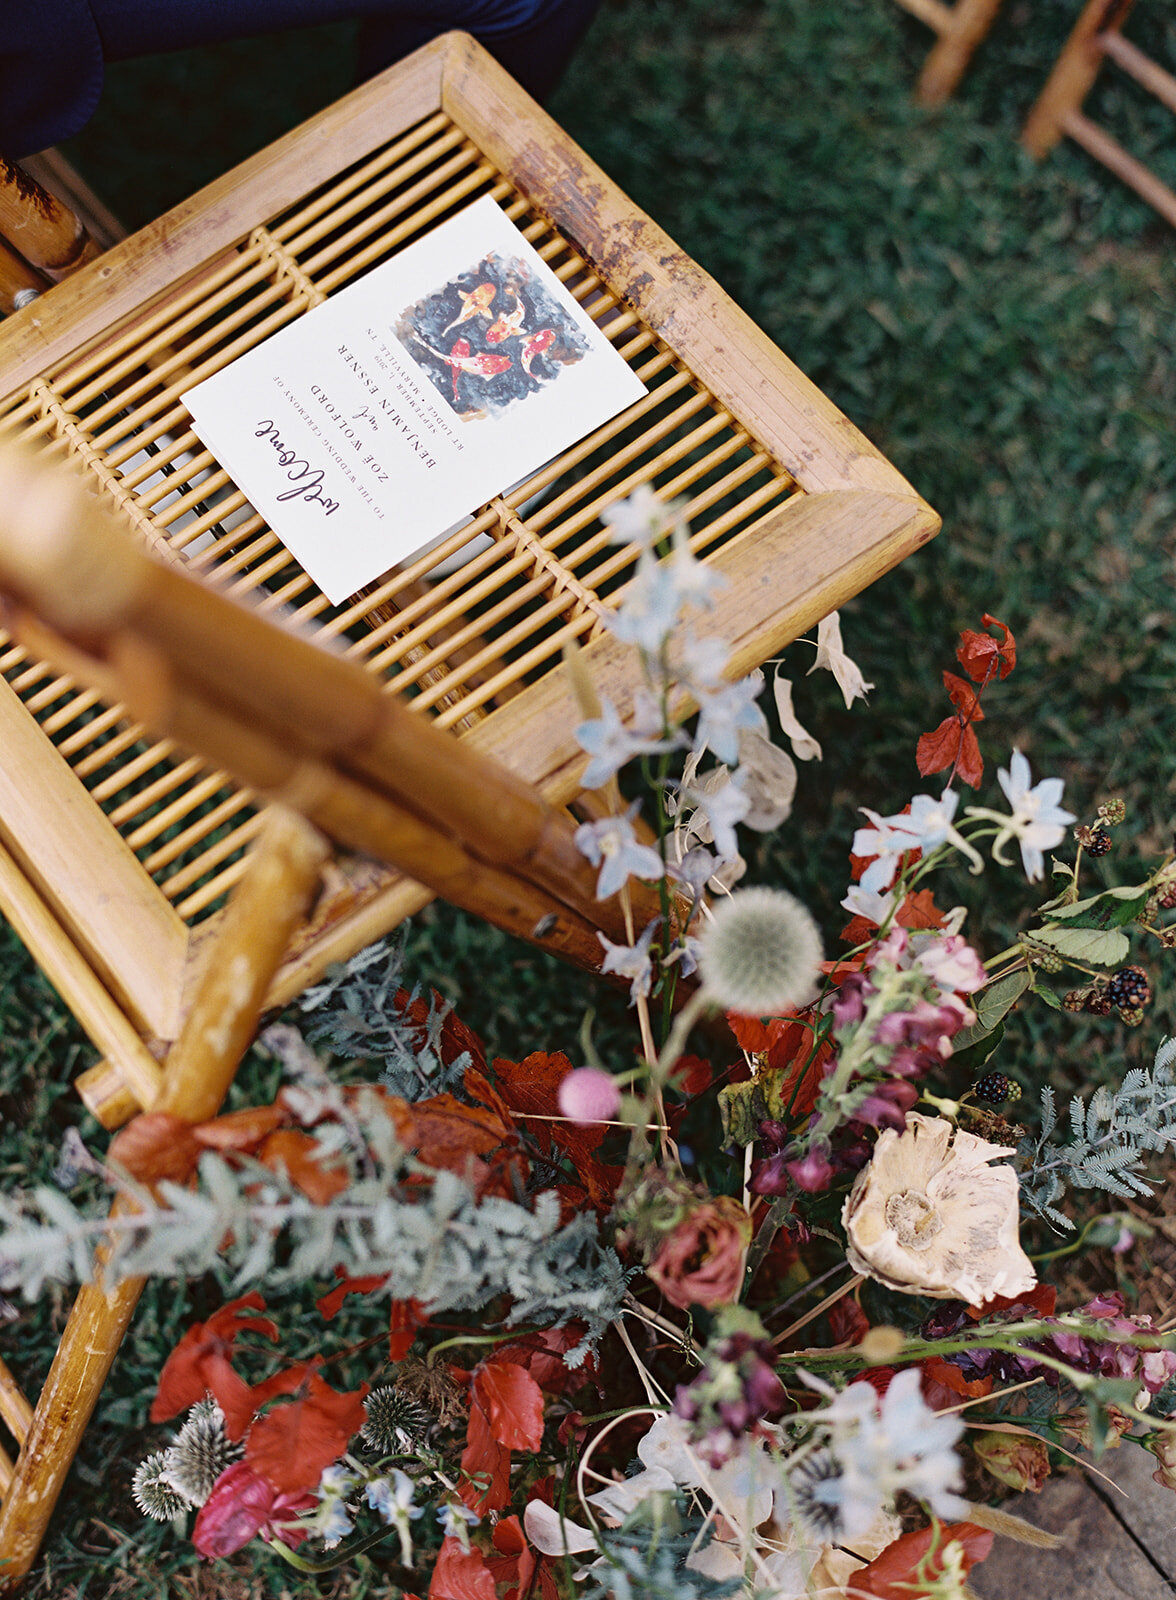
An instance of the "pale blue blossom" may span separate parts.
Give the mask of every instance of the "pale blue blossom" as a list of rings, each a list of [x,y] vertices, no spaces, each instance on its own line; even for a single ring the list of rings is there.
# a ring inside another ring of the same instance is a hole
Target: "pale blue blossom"
[[[584,788],[597,788],[608,782],[635,755],[664,752],[674,747],[674,741],[648,737],[625,725],[611,701],[603,699],[600,717],[586,721],[576,729],[575,739],[592,758],[582,776],[581,781]]]
[[[897,1373],[881,1398],[871,1384],[859,1380],[837,1394],[812,1377],[805,1380],[831,1397],[827,1405],[811,1415],[810,1421],[825,1438],[841,1472],[822,1483],[821,1501],[837,1511],[840,1536],[849,1539],[867,1529],[878,1513],[900,1491],[906,1491],[929,1506],[941,1519],[957,1520],[966,1514],[967,1504],[956,1491],[961,1487],[961,1464],[954,1447],[965,1430],[960,1417],[936,1412],[922,1399],[920,1370],[916,1365]]]
[[[419,1518],[423,1510],[413,1504],[415,1486],[407,1474],[400,1469],[394,1467],[390,1473],[370,1481],[366,1489],[366,1496],[369,1506],[378,1512],[389,1525]]]
[[[697,696],[699,703],[699,715],[694,742],[695,750],[710,748],[718,760],[733,765],[739,761],[739,729],[750,729],[766,735],[767,729],[766,719],[755,701],[763,686],[763,675],[757,672],[715,691]]]
[[[627,497],[611,503],[602,510],[602,522],[612,530],[610,542],[616,544],[638,544],[644,549],[662,541],[684,526],[683,513],[686,501],[680,498],[664,502],[649,484],[641,484]]]
[[[896,908],[897,896],[893,893],[878,893],[867,889],[864,882],[851,885],[839,905],[853,916],[857,916],[880,927],[890,918]]]
[[[630,980],[630,1004],[635,1004],[637,999],[648,995],[652,984],[653,968],[651,949],[652,940],[660,925],[659,919],[654,919],[648,925],[635,944],[631,946],[615,944],[598,931],[596,936],[606,951],[601,967],[602,973],[612,973]]]
[[[725,669],[730,657],[730,646],[722,639],[713,635],[699,637],[689,630],[684,630],[683,637],[678,641],[675,656],[675,670],[677,675],[696,696],[701,692],[712,690],[724,682]]]
[[[993,858],[1004,866],[1009,862],[1002,852],[1010,839],[1016,837],[1020,847],[1024,869],[1030,882],[1039,881],[1044,875],[1044,850],[1055,848],[1064,840],[1066,826],[1076,820],[1074,815],[1060,807],[1064,781],[1048,777],[1032,787],[1030,766],[1025,756],[1014,748],[1008,769],[999,769],[998,779],[1013,812],[1010,818],[984,808],[969,808],[969,815],[997,821],[1001,826],[993,842]]]
[[[447,1501],[437,1507],[436,1515],[445,1537],[455,1537],[468,1548],[468,1530],[480,1523],[481,1519],[478,1513],[463,1504]]]
[[[735,826],[746,814],[751,802],[736,776],[712,789],[688,789],[683,791],[682,798],[695,804],[706,816],[711,839],[719,856],[726,860],[739,855]],[[692,831],[701,836],[696,819],[692,824]]]
[[[347,1507],[341,1500],[333,1499],[327,1502],[316,1517],[315,1527],[326,1549],[335,1549],[343,1539],[353,1531],[354,1524]]]
[[[649,881],[659,881],[664,875],[664,864],[658,850],[637,840],[631,820],[637,813],[640,803],[634,802],[623,816],[614,816],[579,826],[574,835],[574,844],[592,865],[601,867],[596,890],[597,899],[605,899],[622,888],[631,875]]]
[[[625,591],[621,604],[607,621],[611,631],[622,641],[635,646],[648,656],[657,657],[678,622],[680,602],[674,574],[667,563],[660,563],[647,556],[639,561],[636,573]]]
[[[861,882],[868,892],[880,892],[888,888],[893,881],[896,863],[894,857],[916,848],[926,853],[947,842],[969,859],[973,873],[983,871],[983,861],[973,847],[954,827],[954,818],[959,800],[958,791],[948,788],[938,797],[923,794],[914,796],[905,812],[885,817],[861,808],[875,825],[874,829],[856,831],[852,848],[856,856],[880,856],[864,872]]]

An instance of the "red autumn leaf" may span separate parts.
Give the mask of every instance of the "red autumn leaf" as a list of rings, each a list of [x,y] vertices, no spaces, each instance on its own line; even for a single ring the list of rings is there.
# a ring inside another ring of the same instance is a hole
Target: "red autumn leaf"
[[[201,1145],[223,1151],[243,1151],[252,1153],[274,1129],[280,1126],[289,1114],[280,1102],[268,1105],[244,1108],[235,1112],[227,1113],[196,1126],[194,1132]]]
[[[595,1358],[590,1356],[583,1364],[574,1368],[569,1367],[563,1358],[566,1352],[581,1341],[584,1330],[583,1324],[570,1323],[561,1328],[538,1330],[521,1336],[498,1348],[494,1358],[496,1363],[511,1362],[525,1368],[545,1392],[551,1394],[571,1393],[595,1375]]]
[[[255,1331],[272,1340],[278,1337],[277,1325],[270,1319],[245,1314],[250,1310],[264,1310],[265,1302],[256,1290],[222,1307],[205,1322],[194,1325],[181,1340],[164,1365],[150,1415],[151,1422],[163,1422],[203,1399],[211,1391],[224,1413],[226,1433],[231,1441],[241,1437],[254,1413],[250,1388],[230,1365],[236,1339],[245,1331]]]
[[[256,1415],[270,1401],[278,1397],[295,1393],[305,1386],[311,1373],[317,1369],[319,1362],[317,1357],[313,1362],[300,1362],[282,1370],[252,1388],[253,1409]]]
[[[991,1374],[972,1380],[966,1379],[958,1366],[940,1357],[930,1357],[922,1362],[923,1379],[943,1386],[955,1396],[978,1398],[991,1392],[994,1380]],[[945,1409],[929,1399],[928,1403],[933,1404],[935,1409]]]
[[[981,618],[985,627],[1000,629],[1003,637],[999,642],[989,634],[984,634],[971,630],[962,630],[956,654],[965,671],[977,682],[985,682],[996,672],[1000,679],[1006,678],[1014,669],[1016,662],[1016,643],[1010,630],[1005,624],[986,612]]]
[[[838,1345],[857,1344],[863,1339],[870,1326],[868,1319],[858,1303],[852,1297],[846,1296],[834,1303],[828,1314],[834,1343]]]
[[[142,1183],[153,1184],[163,1179],[184,1183],[197,1168],[201,1147],[192,1125],[175,1115],[162,1112],[147,1112],[137,1116],[116,1134],[109,1147],[108,1156]]]
[[[697,1096],[710,1087],[714,1076],[711,1062],[696,1055],[688,1054],[682,1056],[671,1070],[670,1081],[675,1089],[689,1097]]]
[[[374,1275],[352,1278],[346,1275],[345,1269],[337,1265],[335,1269],[335,1276],[341,1280],[337,1287],[316,1301],[316,1307],[325,1320],[332,1320],[338,1313],[349,1294],[365,1294],[381,1289],[387,1281],[387,1275]]]
[[[317,1486],[323,1470],[343,1454],[349,1441],[365,1421],[363,1398],[368,1386],[349,1393],[337,1393],[315,1372],[309,1373],[306,1395],[273,1409],[252,1426],[247,1443],[245,1457],[254,1470],[281,1492],[296,1493]]]
[[[444,1065],[449,1066],[462,1055],[468,1053],[475,1068],[485,1073],[486,1063],[482,1040],[449,1008],[445,1014],[437,1043],[438,1053]],[[401,1013],[415,1026],[423,1031],[427,1028],[430,1010],[446,1008],[447,1003],[436,990],[431,990],[431,1003],[420,995],[409,1005],[409,991],[400,988],[394,997],[393,1008]]]
[[[324,1205],[347,1187],[348,1179],[346,1169],[324,1154],[318,1141],[311,1135],[300,1129],[278,1129],[267,1136],[256,1154],[261,1163],[275,1171],[284,1170],[291,1182],[315,1204]]]
[[[407,1355],[415,1339],[417,1331],[428,1323],[428,1317],[421,1302],[412,1298],[405,1300],[392,1300],[389,1309],[389,1360],[398,1363]]]
[[[567,1155],[586,1190],[593,1207],[612,1207],[622,1170],[600,1164],[591,1156],[605,1137],[608,1129],[599,1124],[573,1125],[566,1122],[550,1120],[561,1116],[558,1100],[559,1085],[574,1070],[571,1061],[562,1053],[534,1052],[518,1064],[498,1057],[493,1064],[499,1090],[514,1116],[525,1122],[528,1132],[546,1154],[554,1147]]]
[[[1013,1297],[994,1296],[981,1306],[969,1306],[967,1313],[970,1319],[977,1322],[991,1317],[997,1313],[1017,1311],[1030,1315],[1046,1317],[1053,1316],[1056,1310],[1057,1291],[1054,1286],[1039,1283],[1030,1289]]]
[[[911,930],[943,927],[946,923],[946,917],[935,904],[932,891],[928,888],[908,893],[896,914],[896,920],[899,925]]]
[[[461,1458],[461,1466],[465,1475],[459,1483],[458,1492],[464,1503],[481,1516],[491,1510],[502,1510],[508,1502],[511,1452],[494,1438],[486,1410],[475,1400],[471,1405],[466,1446]]]
[[[950,1542],[962,1545],[964,1570],[968,1571],[989,1555],[994,1534],[968,1522],[952,1525],[936,1525],[903,1535],[893,1542],[863,1569],[853,1575],[854,1592],[871,1596],[879,1600],[916,1600],[927,1592],[916,1579],[917,1568],[935,1545],[935,1552],[927,1561],[922,1573],[929,1582],[943,1571],[942,1552]]]
[[[192,1534],[193,1543],[200,1554],[209,1557],[226,1557],[237,1551],[260,1532],[268,1538],[275,1536],[293,1548],[307,1536],[307,1530],[278,1525],[292,1520],[297,1513],[318,1503],[316,1496],[304,1493],[293,1495],[281,1494],[244,1461],[237,1461],[222,1473],[197,1517]]]
[[[482,1552],[474,1546],[466,1550],[457,1538],[448,1535],[443,1542],[435,1564],[429,1590],[429,1600],[496,1600],[495,1583]]]
[[[487,1558],[487,1565],[497,1585],[507,1585],[503,1592],[503,1600],[516,1600],[528,1590],[536,1567],[536,1558],[528,1545],[518,1515],[499,1520],[493,1531],[492,1542],[499,1555]]]
[[[943,674],[943,680],[950,699],[960,716],[966,721],[971,722],[984,720],[985,715],[978,696],[970,684],[959,676],[945,670]]]
[[[496,1441],[509,1449],[539,1450],[542,1442],[543,1428],[543,1395],[537,1382],[522,1366],[513,1362],[489,1361],[475,1370],[471,1388],[472,1405],[484,1407],[488,1417],[491,1432]]]
[[[521,1157],[516,1129],[497,1112],[488,1108],[467,1106],[447,1092],[412,1104],[390,1094],[384,1097],[385,1107],[401,1145],[417,1154],[424,1164],[471,1179],[479,1199],[492,1192],[513,1198],[514,1188],[510,1174],[520,1175]]]
[[[919,737],[916,749],[916,763],[921,776],[925,776],[953,766],[960,777],[971,786],[978,787],[983,775],[983,763],[976,735],[972,726],[961,722],[958,716],[954,715],[943,720],[936,729]]]

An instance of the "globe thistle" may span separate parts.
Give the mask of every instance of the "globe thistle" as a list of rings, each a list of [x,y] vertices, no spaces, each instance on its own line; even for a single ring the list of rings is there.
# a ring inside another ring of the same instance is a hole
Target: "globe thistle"
[[[243,1445],[229,1442],[225,1434],[223,1414],[215,1402],[205,1400],[194,1406],[166,1456],[165,1476],[170,1485],[190,1506],[199,1507],[207,1501],[218,1478],[227,1467],[243,1456]]]
[[[144,1459],[137,1468],[132,1478],[132,1495],[137,1506],[144,1515],[158,1521],[170,1521],[188,1508],[188,1502],[172,1485],[167,1475],[170,1452],[156,1452]]]
[[[364,1401],[366,1419],[360,1433],[368,1444],[383,1454],[416,1454],[423,1445],[434,1419],[427,1408],[419,1401],[403,1393],[395,1386],[386,1386],[372,1391]]]
[[[705,990],[710,998],[728,1010],[749,1016],[780,1015],[812,1001],[823,955],[819,930],[806,908],[788,892],[766,888],[752,888],[736,892],[718,905],[700,940],[699,963]]]

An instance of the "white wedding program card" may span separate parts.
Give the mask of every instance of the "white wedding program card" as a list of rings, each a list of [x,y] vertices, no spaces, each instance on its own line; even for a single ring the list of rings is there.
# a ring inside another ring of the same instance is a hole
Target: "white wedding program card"
[[[197,433],[330,601],[338,603],[439,538],[464,517],[644,395],[644,386],[492,199],[487,196],[183,396]]]

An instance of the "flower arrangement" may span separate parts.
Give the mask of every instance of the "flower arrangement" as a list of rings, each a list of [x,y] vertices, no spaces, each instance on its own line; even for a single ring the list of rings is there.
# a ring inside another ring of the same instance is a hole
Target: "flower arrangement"
[[[1074,831],[1057,779],[1036,782],[1020,751],[998,775],[1004,806],[962,805],[959,784],[980,785],[982,697],[1017,664],[1012,631],[991,616],[964,634],[945,684],[953,709],[917,746],[919,772],[948,778],[889,817],[869,811],[853,838],[844,953],[828,958],[811,913],[784,890],[744,888],[737,825],[767,832],[787,820],[801,762],[820,756],[778,667],[772,691],[791,755],[768,741],[760,675],[728,683],[723,645],[699,629],[716,579],[694,556],[678,510],[644,491],[613,510],[619,538],[641,537],[645,551],[612,626],[640,655],[645,683],[629,717],[599,698],[580,657],[568,660],[583,712],[584,782],[599,798],[576,836],[606,898],[637,878],[658,885],[661,915],[604,950],[603,969],[628,986],[640,1048],[623,1071],[601,1059],[586,1028],[576,1050],[488,1061],[480,1041],[439,999],[401,984],[398,951],[379,946],[304,998],[304,1025],[272,1027],[264,1039],[288,1077],[275,1101],[191,1126],[157,1113],[136,1117],[95,1166],[126,1200],[111,1216],[90,1216],[56,1189],[0,1198],[0,1287],[37,1295],[45,1281],[85,1276],[100,1244],[107,1276],[221,1274],[232,1296],[186,1332],[161,1371],[150,1422],[177,1428],[136,1470],[133,1493],[144,1515],[185,1528],[202,1556],[227,1557],[260,1537],[299,1569],[318,1574],[370,1550],[396,1591],[437,1600],[597,1597],[966,1597],[968,1570],[1019,1520],[986,1504],[1000,1485],[1035,1488],[1074,1448],[1131,1442],[1157,1456],[1157,1481],[1176,1488],[1176,1341],[1109,1293],[1064,1310],[1036,1267],[1066,1252],[1027,1253],[1049,1230],[1074,1230],[1078,1191],[1127,1201],[1148,1191],[1147,1159],[1176,1147],[1176,1042],[1161,1043],[1153,1065],[1071,1104],[1064,1139],[1048,1087],[1033,1130],[1014,1121],[1023,1086],[992,1065],[1014,1008],[1031,1002],[1142,1021],[1151,991],[1130,939],[1176,944],[1176,858],[1167,855],[1141,884],[1092,889],[1085,876],[1125,817],[1113,799]],[[936,905],[931,879],[950,866],[1005,866],[1014,840],[1029,884],[1049,882],[1030,931],[986,962],[963,934],[964,911]],[[261,1293],[314,1282],[324,1325],[355,1299],[387,1305],[386,1349],[277,1323]],[[836,614],[819,627],[815,665],[832,670],[848,704],[870,689],[844,651]],[[1130,1245],[1133,1218],[1100,1211],[1076,1237]],[[1068,968],[1079,977],[1062,995],[1047,981]]]

